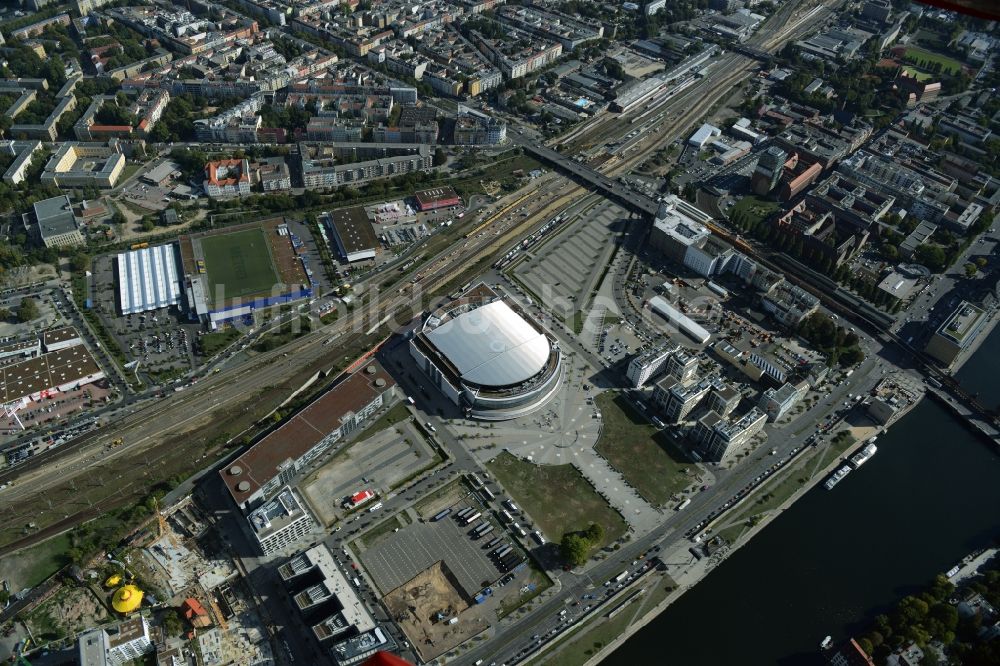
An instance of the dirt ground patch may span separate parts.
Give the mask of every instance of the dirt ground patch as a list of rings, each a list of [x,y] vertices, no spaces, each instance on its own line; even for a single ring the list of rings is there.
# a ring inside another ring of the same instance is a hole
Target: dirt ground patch
[[[444,653],[485,629],[485,625],[468,617],[463,617],[463,613],[470,607],[459,591],[444,563],[439,561],[387,595],[384,600],[391,614],[397,621],[423,661],[429,661]],[[458,622],[447,624],[452,618],[458,618]]]
[[[103,623],[108,617],[108,612],[89,589],[84,587],[67,587],[29,614],[25,619],[26,624],[31,628],[32,634],[39,637],[43,642],[74,635],[91,627]]]

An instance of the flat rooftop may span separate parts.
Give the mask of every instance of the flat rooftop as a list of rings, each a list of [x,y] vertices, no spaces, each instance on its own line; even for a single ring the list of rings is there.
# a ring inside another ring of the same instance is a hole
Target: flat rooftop
[[[330,224],[339,241],[341,248],[348,257],[362,252],[374,250],[379,247],[379,243],[366,212],[363,206],[338,209],[327,213]]]
[[[435,204],[439,205],[443,202],[452,202],[459,199],[458,195],[452,187],[448,186],[418,191],[414,195],[421,207],[431,206]]]
[[[43,333],[43,344],[47,346],[60,343],[65,342],[79,338],[79,334],[75,327],[68,326],[48,330]]]
[[[275,430],[266,435],[220,473],[236,504],[241,505],[264,485],[277,476],[283,463],[298,459],[331,433],[341,427],[345,418],[368,405],[379,395],[391,389],[396,383],[377,361],[372,362],[340,382]],[[228,472],[235,465],[242,471],[237,476]]]
[[[75,345],[17,363],[6,365],[0,368],[0,375],[2,382],[0,393],[4,402],[10,402],[40,392],[67,385],[101,373],[101,369],[84,345]]]
[[[937,333],[961,346],[968,336],[972,338],[984,319],[985,311],[981,308],[964,300],[949,317],[942,323]]]
[[[248,517],[252,528],[260,541],[281,530],[304,515],[305,511],[298,499],[290,489],[286,487],[274,498],[252,512]]]
[[[360,633],[372,629],[376,626],[374,621],[354,587],[337,566],[327,546],[322,543],[296,556],[279,568],[279,572],[288,584],[294,584],[299,575],[318,570],[322,583],[330,594],[335,597],[340,607],[339,612],[349,625],[356,627]]]

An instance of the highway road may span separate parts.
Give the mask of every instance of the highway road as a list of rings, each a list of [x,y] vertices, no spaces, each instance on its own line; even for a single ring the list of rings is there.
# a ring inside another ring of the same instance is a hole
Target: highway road
[[[132,496],[141,497],[147,492],[151,480],[134,469],[152,470],[166,458],[182,454],[171,441],[187,432],[193,437],[216,419],[239,412],[260,418],[259,394],[262,388],[277,386],[312,369],[329,369],[351,359],[335,358],[326,342],[337,335],[337,350],[362,341],[373,344],[382,338],[388,324],[403,324],[426,306],[424,300],[456,277],[455,266],[471,267],[497,243],[497,233],[535,219],[503,214],[503,208],[493,216],[505,219],[477,238],[460,239],[402,277],[399,284],[414,285],[403,293],[377,294],[367,281],[355,285],[356,292],[373,294],[371,301],[350,311],[349,315],[298,338],[290,345],[266,352],[203,377],[191,386],[156,401],[127,407],[118,422],[63,446],[43,452],[22,465],[0,473],[0,482],[13,484],[0,492],[4,506],[0,511],[8,542],[29,523],[36,523],[38,531],[20,536],[0,549],[0,555],[88,519]],[[59,498],[74,498],[80,488],[93,488],[95,483],[109,486],[107,498],[98,502],[60,503]],[[559,188],[541,180],[529,185],[529,191],[543,191],[548,198],[559,194]],[[108,449],[112,441],[123,437],[124,445]],[[539,195],[532,204],[542,206],[547,198]],[[198,460],[209,457],[202,448]],[[391,321],[398,314],[400,322]]]
[[[814,455],[822,453],[829,441],[829,434],[821,436],[817,447],[811,447],[805,441],[815,433],[815,425],[830,416],[837,417],[856,407],[844,408],[848,395],[866,392],[881,380],[886,361],[878,355],[881,350],[875,340],[866,337],[864,344],[869,350],[869,358],[841,385],[832,387],[813,407],[796,416],[792,422],[777,430],[768,426],[769,440],[749,458],[728,470],[712,467],[717,482],[704,492],[690,494],[691,504],[680,513],[669,513],[661,528],[628,543],[610,557],[581,572],[551,572],[559,581],[559,591],[546,600],[545,605],[516,618],[509,618],[494,627],[495,637],[466,656],[471,660],[482,658],[486,664],[493,662],[511,665],[541,646],[538,642],[555,638],[550,631],[568,629],[585,614],[584,604],[578,607],[570,605],[590,592],[607,593],[602,584],[628,568],[633,572],[638,565],[629,564],[655,548],[660,555],[686,551],[689,546],[688,535],[704,529],[709,521],[718,520],[736,506],[738,500],[772,475],[781,473],[774,467],[790,460],[793,455]],[[680,571],[691,559],[690,555],[678,566],[676,557],[667,557],[668,573]],[[568,608],[567,616],[560,617],[557,613],[561,608]],[[546,639],[533,639],[536,634]]]
[[[455,266],[470,266],[498,245],[498,236],[515,227],[516,217],[511,215],[496,228],[464,241],[460,239],[403,278],[419,275],[417,294],[405,293],[385,297],[299,339],[290,346],[270,351],[201,379],[196,384],[125,416],[120,422],[75,444],[40,456],[30,464],[0,475],[0,481],[16,481],[0,495],[7,507],[0,515],[14,530],[30,519],[44,529],[0,550],[0,554],[75,524],[127,499],[127,493],[143,492],[150,481],[131,470],[156,464],[160,458],[179,455],[172,440],[183,433],[196,433],[219,415],[256,408],[258,399],[252,388],[276,386],[313,368],[336,364],[325,341],[339,334],[338,348],[347,343],[378,340],[382,328],[375,324],[398,312],[416,312],[423,308],[422,296],[449,283],[455,277]],[[629,543],[617,557],[597,564],[589,573],[561,575],[561,592],[550,602],[510,622],[498,626],[496,639],[469,656],[513,654],[556,613],[553,609],[593,587],[594,582],[619,574],[624,561],[630,561],[660,540],[686,532],[766,467],[766,458],[735,473],[698,498],[684,514],[672,518],[664,529]],[[601,179],[603,187],[617,187],[611,176],[629,170],[665,140],[672,140],[729,91],[733,83],[749,75],[750,59],[728,53],[726,59],[698,84],[666,106],[679,112],[675,120],[665,124],[645,149],[625,159],[616,160]],[[77,483],[82,486],[106,471],[112,474],[118,466],[118,474],[104,480],[120,489],[94,506],[41,508],[44,498],[74,495]],[[535,184],[528,186],[539,193],[534,205],[544,208],[545,197],[575,198],[586,190],[552,186],[543,191]],[[770,34],[788,39],[812,24],[780,25],[772,19],[760,31],[761,40]],[[108,451],[106,446],[116,437],[124,437],[125,445]],[[793,441],[782,443],[782,451],[793,449]],[[790,3],[779,12],[791,12],[797,3]]]

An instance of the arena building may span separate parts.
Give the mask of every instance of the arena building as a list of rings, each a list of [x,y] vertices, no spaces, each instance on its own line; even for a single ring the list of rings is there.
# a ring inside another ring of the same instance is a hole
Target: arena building
[[[410,343],[411,356],[439,390],[464,410],[469,417],[486,420],[505,420],[525,415],[541,407],[559,388],[562,374],[561,352],[552,339],[525,313],[521,312],[516,304],[503,298],[483,283],[456,300],[443,306],[429,315]]]

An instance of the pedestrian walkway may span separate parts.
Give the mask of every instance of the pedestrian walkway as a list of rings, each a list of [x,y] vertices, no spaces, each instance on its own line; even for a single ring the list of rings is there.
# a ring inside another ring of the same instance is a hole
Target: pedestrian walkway
[[[620,512],[635,532],[641,535],[653,529],[662,521],[662,515],[637,494],[595,449],[601,430],[600,419],[594,417],[595,407],[587,403],[590,393],[582,388],[591,368],[581,361],[575,360],[568,365],[561,390],[542,410],[527,416],[500,423],[460,422],[450,426],[466,447],[484,464],[506,451],[524,460],[541,465],[573,464],[614,509]]]

